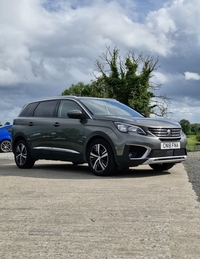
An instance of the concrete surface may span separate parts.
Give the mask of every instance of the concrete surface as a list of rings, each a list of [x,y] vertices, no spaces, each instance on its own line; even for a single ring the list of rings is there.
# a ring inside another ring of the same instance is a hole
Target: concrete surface
[[[75,166],[71,164],[49,161],[38,161],[31,170],[19,170],[14,163],[12,153],[5,155],[0,153],[0,259],[7,259],[13,258],[36,259],[72,258],[77,259],[126,259],[130,258],[139,259],[165,259],[169,258],[178,259],[200,259],[200,207],[187,175],[182,164],[178,164],[168,172],[162,173],[156,173],[147,166],[138,167],[128,171],[122,171],[111,177],[96,177],[89,170],[87,166]]]

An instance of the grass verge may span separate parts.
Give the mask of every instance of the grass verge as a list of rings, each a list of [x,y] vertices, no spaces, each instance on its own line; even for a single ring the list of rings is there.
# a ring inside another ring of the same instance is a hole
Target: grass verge
[[[188,144],[187,145],[187,149],[188,151],[192,151],[196,150],[196,144],[197,140],[196,139],[196,135],[187,135],[187,140]]]

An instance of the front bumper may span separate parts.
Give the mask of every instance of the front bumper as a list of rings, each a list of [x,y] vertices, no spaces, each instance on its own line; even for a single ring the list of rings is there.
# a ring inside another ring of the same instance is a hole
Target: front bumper
[[[148,160],[143,164],[148,164],[165,163],[177,163],[185,161],[187,157],[187,152],[185,148],[180,148],[182,149],[158,150],[152,150],[150,154],[147,156]]]
[[[148,148],[140,146],[126,146],[123,155],[119,157],[118,158],[117,164],[121,166],[125,166],[128,167],[141,165],[150,164],[171,163],[179,163],[185,161],[187,157],[187,152],[185,148],[183,148],[176,150],[151,150]],[[142,154],[141,150],[145,151]]]
[[[152,149],[146,146],[136,145],[126,145],[124,149],[123,155],[118,157],[117,160],[117,164],[122,167],[126,167],[137,166],[144,164],[151,164],[170,163],[179,163],[185,161],[187,157],[187,153],[186,148],[174,149],[166,150],[156,149]]]

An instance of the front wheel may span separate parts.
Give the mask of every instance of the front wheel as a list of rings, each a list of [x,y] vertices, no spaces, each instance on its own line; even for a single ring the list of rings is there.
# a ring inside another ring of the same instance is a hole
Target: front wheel
[[[89,146],[87,154],[87,160],[90,168],[93,173],[98,176],[105,176],[110,174],[114,172],[117,168],[117,166],[114,160],[114,158],[112,150],[108,143],[105,140],[101,139],[97,139],[93,141]]]
[[[163,171],[167,170],[171,168],[176,164],[173,163],[163,163],[159,164],[151,164],[149,165],[153,170],[158,171]]]
[[[35,161],[31,156],[26,143],[24,140],[19,140],[15,147],[14,154],[15,161],[17,166],[22,169],[31,168],[32,168],[35,162]]]

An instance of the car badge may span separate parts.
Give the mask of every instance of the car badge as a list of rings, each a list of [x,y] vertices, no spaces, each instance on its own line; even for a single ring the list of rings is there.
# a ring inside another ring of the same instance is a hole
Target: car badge
[[[167,129],[167,136],[170,136],[171,134],[171,130],[169,129]]]

